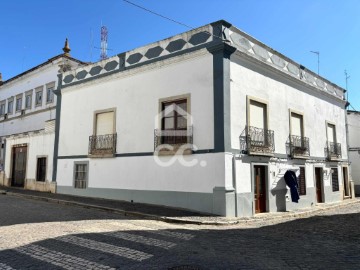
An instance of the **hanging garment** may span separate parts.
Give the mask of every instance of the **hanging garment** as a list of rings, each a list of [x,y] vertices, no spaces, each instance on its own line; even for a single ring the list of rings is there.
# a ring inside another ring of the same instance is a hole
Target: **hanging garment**
[[[299,198],[300,199],[298,191],[298,183],[297,178],[295,172],[289,170],[285,173],[284,177],[286,184],[290,189],[290,190],[292,201],[298,203]]]

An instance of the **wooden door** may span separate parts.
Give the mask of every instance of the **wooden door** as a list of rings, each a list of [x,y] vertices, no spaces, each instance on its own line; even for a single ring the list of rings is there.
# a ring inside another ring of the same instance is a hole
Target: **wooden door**
[[[347,167],[343,167],[343,183],[344,193],[344,197],[346,197],[350,196],[349,186],[348,177],[348,171]]]
[[[12,186],[23,187],[24,187],[26,171],[27,151],[27,146],[21,146],[19,147],[14,147],[12,153]]]
[[[320,168],[315,168],[315,173],[316,187],[316,191],[317,201],[318,203],[322,203],[323,202],[322,193],[322,169]]]
[[[255,213],[259,213],[266,212],[266,167],[264,166],[263,166],[258,165],[254,166],[254,177],[255,175],[254,184],[254,197],[255,209]]]

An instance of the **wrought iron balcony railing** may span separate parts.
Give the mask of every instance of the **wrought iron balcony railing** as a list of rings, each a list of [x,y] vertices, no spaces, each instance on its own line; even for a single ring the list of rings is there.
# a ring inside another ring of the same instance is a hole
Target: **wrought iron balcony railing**
[[[244,130],[240,136],[240,146],[243,153],[258,155],[272,155],[275,150],[274,135],[274,131],[250,126],[247,126]]]
[[[155,129],[154,132],[154,149],[157,149],[158,146],[167,144],[175,147],[187,144],[191,144],[192,146],[193,140],[193,130],[192,126],[188,126],[187,129],[179,130],[171,130],[169,129],[165,130]]]
[[[89,136],[89,154],[92,155],[107,155],[109,154],[114,155],[116,152],[117,134],[115,133],[116,134],[97,135]]]
[[[309,138],[300,136],[291,135],[290,137],[289,135],[290,142],[289,147],[290,145],[290,153],[292,157],[309,157],[310,155]]]
[[[328,159],[331,160],[336,160],[341,159],[342,156],[341,145],[340,143],[328,142],[327,141],[327,145],[325,149],[327,154]]]

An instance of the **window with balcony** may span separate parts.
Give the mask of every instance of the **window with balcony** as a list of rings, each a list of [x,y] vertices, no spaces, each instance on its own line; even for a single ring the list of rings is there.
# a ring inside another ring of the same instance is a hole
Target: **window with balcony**
[[[274,131],[268,129],[268,112],[267,103],[263,101],[256,99],[248,97],[247,104],[247,125],[245,129],[240,136],[240,144],[242,152],[252,155],[273,155],[275,149],[274,142]]]
[[[96,111],[94,115],[94,130],[93,135],[89,137],[89,155],[96,157],[96,156],[107,157],[113,157],[116,152],[116,147],[117,137],[115,125],[115,109],[110,109],[108,110]]]
[[[160,118],[161,123],[160,124],[161,128],[155,130],[155,143],[154,147],[156,151],[163,153],[174,154],[180,147],[184,147],[182,154],[190,154],[192,150],[192,145],[193,139],[192,135],[191,117],[189,113],[189,96],[186,96],[183,98],[161,101],[160,107],[161,109],[160,115],[161,119]]]
[[[327,121],[326,125],[327,129],[327,144],[325,150],[328,159],[331,160],[340,160],[342,155],[341,152],[341,144],[337,142],[336,132],[336,128],[335,124],[329,123]]]
[[[289,141],[290,149],[290,153],[293,158],[305,158],[310,156],[309,142],[309,138],[305,137],[304,134],[304,126],[303,115],[299,113],[296,113],[290,110],[290,132]]]

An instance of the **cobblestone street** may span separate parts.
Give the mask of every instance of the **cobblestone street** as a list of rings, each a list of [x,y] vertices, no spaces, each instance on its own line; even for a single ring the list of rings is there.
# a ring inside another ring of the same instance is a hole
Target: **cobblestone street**
[[[12,196],[0,195],[0,269],[359,269],[360,261],[360,206],[356,204],[329,210],[316,216],[304,219],[297,219],[283,223],[275,224],[274,219],[270,222],[263,221],[246,225],[213,226],[185,225],[170,224],[158,221],[131,218],[98,210],[26,199]]]

